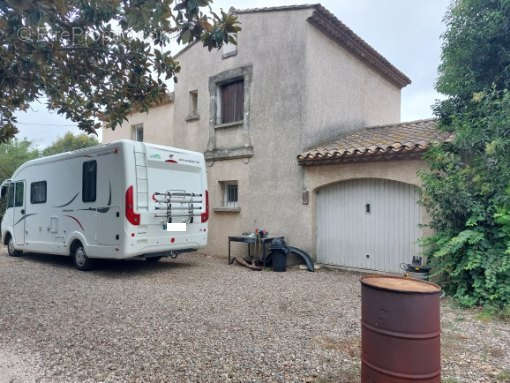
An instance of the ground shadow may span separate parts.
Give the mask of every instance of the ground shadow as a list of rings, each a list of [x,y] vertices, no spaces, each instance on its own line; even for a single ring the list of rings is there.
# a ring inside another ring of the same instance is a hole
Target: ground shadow
[[[144,260],[137,259],[127,260],[94,260],[94,267],[90,272],[108,276],[108,275],[123,274],[124,276],[131,273],[135,275],[158,273],[176,269],[188,268],[194,266],[194,262],[176,262],[168,258],[164,258],[158,262],[148,262]],[[29,262],[51,265],[57,268],[66,268],[75,269],[73,262],[71,257],[66,256],[32,253],[24,253],[21,258]]]
[[[111,276],[131,274],[136,276],[167,272],[173,270],[190,268],[195,266],[193,262],[183,262],[181,261],[177,262],[170,258],[164,258],[160,261],[151,263],[144,260],[96,260],[93,272],[106,276]]]
[[[30,262],[51,265],[60,268],[67,268],[74,267],[71,258],[63,256],[46,254],[30,253],[24,253],[19,259],[25,260]]]

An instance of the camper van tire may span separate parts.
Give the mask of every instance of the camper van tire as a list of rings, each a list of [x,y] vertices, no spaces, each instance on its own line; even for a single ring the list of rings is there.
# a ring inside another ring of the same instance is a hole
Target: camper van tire
[[[8,255],[12,257],[18,257],[22,255],[23,253],[22,251],[16,250],[15,250],[14,246],[14,242],[13,237],[9,234],[7,234],[8,238],[7,243]]]
[[[72,252],[73,262],[75,266],[78,270],[83,271],[91,270],[93,266],[93,261],[87,256],[84,248],[81,243],[76,241],[74,246],[72,246]]]
[[[153,257],[148,257],[147,256],[146,261],[150,263],[155,263],[159,261],[162,257],[160,256],[155,256]]]

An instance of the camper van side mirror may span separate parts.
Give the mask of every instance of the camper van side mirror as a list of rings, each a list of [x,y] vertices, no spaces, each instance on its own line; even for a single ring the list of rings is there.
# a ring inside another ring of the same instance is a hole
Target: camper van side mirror
[[[1,189],[0,195],[0,199],[4,199],[7,193],[8,188],[6,187],[8,186],[3,186]]]

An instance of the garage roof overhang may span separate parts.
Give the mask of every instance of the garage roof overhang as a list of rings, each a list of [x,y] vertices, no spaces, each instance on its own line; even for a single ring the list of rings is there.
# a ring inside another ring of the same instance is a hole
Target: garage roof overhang
[[[346,133],[329,142],[311,149],[297,156],[298,164],[304,166],[323,165],[327,164],[360,162],[419,158],[432,145],[451,140],[451,134],[437,130],[437,121],[433,119],[428,119],[389,125],[369,127]]]

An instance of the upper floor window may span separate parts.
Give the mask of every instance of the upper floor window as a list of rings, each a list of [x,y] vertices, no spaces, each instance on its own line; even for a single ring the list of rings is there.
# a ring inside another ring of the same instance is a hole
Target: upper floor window
[[[83,162],[82,187],[82,198],[83,202],[96,202],[97,173],[97,162],[94,160],[90,161]]]
[[[134,140],[136,141],[143,142],[144,136],[144,128],[142,123],[134,125],[133,124],[132,130],[133,128],[133,133],[132,135]]]
[[[198,111],[198,90],[193,90],[189,92],[189,113],[187,117],[186,116],[186,121],[190,121],[197,120],[200,118]]]
[[[45,181],[41,181],[37,182],[31,183],[31,189],[30,198],[31,204],[38,204],[45,203],[47,199],[47,182]]]
[[[243,121],[244,111],[244,79],[238,79],[240,80],[233,81],[220,86],[221,104],[220,124],[224,124]]]
[[[190,91],[190,114],[198,114],[198,91],[196,90],[192,90],[194,91]]]
[[[230,42],[225,44],[224,44],[222,48],[222,58],[224,59],[237,55],[237,44],[234,44]]]
[[[253,81],[253,65],[247,65],[219,72],[209,78],[209,111],[210,115],[209,121],[209,137],[207,149],[205,156],[207,160],[220,159],[248,158],[254,155],[250,132],[251,88]]]

